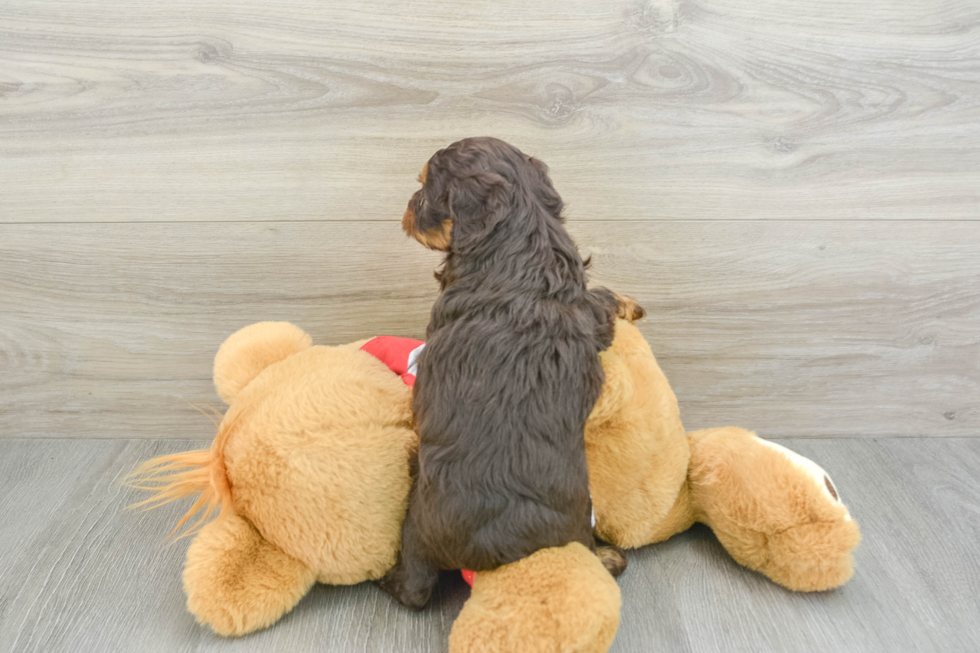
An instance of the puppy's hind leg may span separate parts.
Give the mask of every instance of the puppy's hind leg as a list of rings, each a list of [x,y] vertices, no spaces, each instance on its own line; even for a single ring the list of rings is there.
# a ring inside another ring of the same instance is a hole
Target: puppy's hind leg
[[[625,570],[627,566],[627,559],[625,551],[619,547],[611,544],[597,542],[596,555],[606,569],[614,578],[618,578]]]
[[[414,514],[414,502],[410,500],[408,512],[402,526],[401,549],[395,566],[376,582],[379,587],[406,608],[416,611],[422,610],[428,603],[438,579],[438,569],[430,563],[424,553]]]
[[[599,559],[603,566],[610,574],[614,578],[619,577],[625,570],[627,566],[627,558],[624,550],[617,546],[606,542],[598,538],[590,531],[587,537],[579,540],[583,544],[589,548]]]

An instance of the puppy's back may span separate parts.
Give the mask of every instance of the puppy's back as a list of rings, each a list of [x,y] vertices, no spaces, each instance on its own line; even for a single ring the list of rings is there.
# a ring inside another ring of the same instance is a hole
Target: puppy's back
[[[458,320],[431,335],[420,359],[414,400],[420,444],[418,498],[428,517],[422,531],[427,545],[447,568],[489,569],[525,557],[537,550],[576,541],[591,545],[590,504],[584,442],[584,423],[601,390],[603,376],[593,335],[575,332],[566,307],[557,317],[561,323],[538,325],[539,329],[515,329],[505,312],[496,317],[486,315]]]

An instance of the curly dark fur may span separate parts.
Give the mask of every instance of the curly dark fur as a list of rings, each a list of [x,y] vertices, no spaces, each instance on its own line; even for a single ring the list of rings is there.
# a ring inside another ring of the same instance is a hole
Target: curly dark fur
[[[420,609],[428,600],[438,569],[488,570],[527,556],[539,549],[580,542],[595,550],[590,519],[591,507],[583,427],[601,391],[604,376],[598,353],[611,344],[618,298],[606,289],[586,289],[586,266],[562,223],[562,200],[552,186],[545,165],[496,138],[474,138],[460,141],[434,154],[423,173],[424,187],[413,196],[404,220],[405,230],[430,247],[448,250],[444,265],[437,277],[443,290],[432,309],[425,348],[420,357],[413,401],[419,439],[418,466],[404,526],[400,561],[379,584],[405,605]]]

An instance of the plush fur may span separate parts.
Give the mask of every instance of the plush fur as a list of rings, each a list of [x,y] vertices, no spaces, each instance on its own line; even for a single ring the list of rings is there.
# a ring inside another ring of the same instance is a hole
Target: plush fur
[[[812,462],[800,457],[790,456],[743,429],[729,427],[695,432],[688,435],[693,458],[688,478],[690,508],[699,521],[709,525],[735,560],[766,575],[777,583],[798,591],[828,590],[846,582],[853,574],[852,551],[860,540],[859,529],[838,497],[828,475],[815,480],[804,467],[815,467]]]
[[[699,522],[709,525],[735,560],[792,590],[803,591],[827,590],[842,585],[853,575],[852,551],[860,540],[860,532],[828,475],[809,460],[767,442],[745,429],[730,427],[684,433],[675,396],[642,335],[634,325],[620,319],[612,348],[602,355],[607,383],[586,428],[586,442],[598,536],[619,546],[633,548],[665,540]]]
[[[403,529],[400,560],[379,585],[405,606],[418,609],[427,603],[439,569],[489,570],[523,558],[540,549],[578,542],[594,550],[584,436],[585,422],[601,391],[604,376],[598,354],[612,343],[617,302],[610,291],[586,288],[585,266],[563,224],[561,200],[549,180],[544,165],[497,138],[470,138],[455,143],[433,155],[420,178],[424,185],[413,197],[405,214],[405,230],[426,245],[448,251],[440,276],[441,292],[432,309],[424,350],[419,359],[413,402],[418,438],[418,468]]]
[[[409,461],[417,442],[411,426],[410,389],[380,361],[352,347],[310,347],[309,336],[287,323],[259,323],[239,331],[221,347],[215,361],[215,382],[220,396],[233,398],[211,449],[166,456],[150,461],[137,470],[136,486],[155,491],[151,507],[184,496],[201,495],[181,523],[197,511],[222,510],[219,518],[198,535],[189,554],[185,580],[191,611],[221,634],[243,634],[274,620],[303,596],[313,579],[330,584],[350,584],[379,578],[395,563],[410,482]],[[249,597],[262,595],[270,577],[291,589],[271,592],[282,605],[268,609]],[[230,607],[210,609],[207,596],[218,606],[239,594],[245,598],[237,611]],[[350,492],[358,486],[373,487],[377,492]],[[234,618],[225,614],[230,611],[253,616]],[[251,560],[247,565],[230,561],[239,557]],[[254,586],[252,591],[227,589]]]
[[[316,574],[311,568],[287,554],[262,536],[248,520],[234,514],[227,513],[205,526],[189,548],[183,575],[188,610],[202,623],[210,625],[215,632],[227,636],[240,635],[272,624],[293,607],[311,588],[316,580]]]
[[[522,560],[476,576],[472,596],[466,603],[453,625],[449,641],[450,650],[456,653],[482,653],[488,651],[515,653],[601,653],[609,649],[618,628],[620,608],[620,593],[617,584],[594,555],[578,542],[563,547],[543,549]]]
[[[296,328],[279,322],[249,326],[230,339],[242,360],[220,354],[215,376],[220,394],[234,397],[211,448],[145,462],[134,484],[153,491],[149,506],[183,497],[199,497],[190,512],[212,508],[221,514],[197,533],[189,551],[184,576],[189,610],[203,623],[224,635],[241,635],[269,625],[294,606],[315,580],[340,584],[377,579],[395,563],[410,484],[409,462],[415,447],[409,388],[381,362],[352,345],[297,349]],[[817,465],[741,429],[728,427],[685,434],[674,395],[636,325],[620,319],[611,349],[601,355],[607,381],[586,425],[585,440],[599,537],[628,548],[661,541],[699,521],[709,525],[735,560],[789,588],[804,591],[831,589],[846,582],[853,574],[852,551],[861,537],[841,498],[841,491]],[[572,545],[563,549],[548,549],[494,571],[477,573],[474,589],[452,633],[451,651],[607,651],[620,605],[613,581],[584,546]],[[535,648],[519,648],[517,641],[534,642]],[[285,357],[269,363],[269,350]]]
[[[309,335],[294,325],[287,323],[274,323],[276,338],[259,337],[263,332],[259,325],[252,329],[244,329],[234,334],[225,341],[216,356],[213,368],[213,376],[216,389],[220,397],[228,404],[232,403],[240,391],[265,369],[271,365],[312,346],[312,341]]]

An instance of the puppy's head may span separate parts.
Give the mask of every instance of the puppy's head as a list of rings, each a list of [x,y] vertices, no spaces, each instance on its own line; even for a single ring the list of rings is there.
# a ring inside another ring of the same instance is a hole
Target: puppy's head
[[[410,200],[402,222],[404,231],[428,248],[444,251],[465,252],[487,239],[497,226],[507,220],[531,220],[540,213],[561,221],[562,201],[552,186],[544,163],[523,154],[520,150],[498,139],[483,137],[461,140],[438,152],[425,164],[419,177],[422,187]]]

